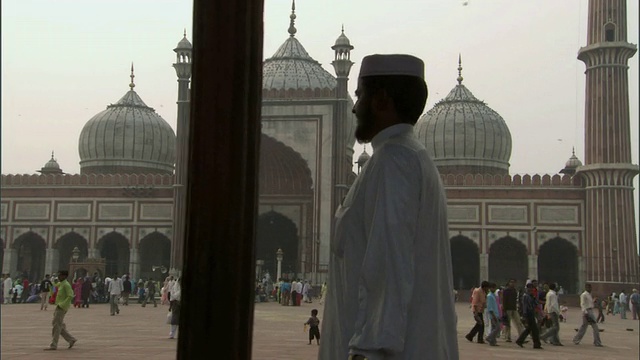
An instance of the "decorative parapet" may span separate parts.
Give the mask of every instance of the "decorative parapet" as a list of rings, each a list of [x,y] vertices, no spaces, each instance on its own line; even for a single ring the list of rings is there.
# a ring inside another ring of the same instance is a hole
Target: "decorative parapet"
[[[119,187],[126,186],[144,185],[149,186],[172,186],[174,183],[174,175],[150,174],[45,174],[3,174],[1,177],[1,183],[2,187],[20,186],[46,186],[57,185],[64,186],[73,185],[104,186],[115,186]]]
[[[582,178],[566,174],[562,175],[556,174],[552,176],[548,174],[542,175],[536,174],[532,176],[528,174],[522,175],[514,175],[470,174],[463,175],[447,174],[442,174],[441,178],[444,186],[491,186],[528,187],[583,187]]]
[[[294,89],[292,88],[287,90],[283,89],[263,89],[262,92],[263,98],[266,100],[274,100],[297,99],[306,99],[304,100],[320,98],[325,99],[327,98],[334,99],[336,98],[336,93],[335,89],[327,88],[317,88],[313,89],[309,88],[301,89]]]

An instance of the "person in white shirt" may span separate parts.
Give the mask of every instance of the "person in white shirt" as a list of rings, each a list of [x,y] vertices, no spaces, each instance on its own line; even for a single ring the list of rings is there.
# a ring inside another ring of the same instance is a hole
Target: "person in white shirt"
[[[627,297],[624,291],[625,290],[622,290],[619,295],[619,309],[621,317],[621,319],[626,319],[627,303]]]
[[[558,346],[563,346],[559,339],[559,318],[560,310],[558,302],[558,297],[555,291],[556,286],[553,282],[549,286],[549,290],[546,295],[546,299],[544,309],[544,311],[548,319],[550,319],[552,323],[551,327],[540,335],[540,339],[546,342],[550,339],[550,344]]]
[[[119,314],[118,300],[123,290],[122,280],[115,274],[113,279],[108,282],[107,292],[109,293],[110,297],[110,315],[113,316],[116,314]]]
[[[9,274],[7,273],[8,274],[4,274],[5,278],[3,284],[3,294],[4,304],[10,304],[11,302],[11,292],[13,285],[13,281]]]
[[[591,284],[586,283],[585,287],[585,291],[580,295],[580,307],[581,305],[583,323],[578,332],[575,336],[573,340],[574,344],[578,345],[582,339],[586,332],[587,327],[591,324],[594,338],[594,345],[598,347],[602,347],[603,346],[600,339],[599,331],[593,311],[593,299],[591,295]]]
[[[374,151],[336,211],[334,231],[329,250],[329,277],[319,356],[320,360],[368,359],[373,360],[446,359],[455,360],[459,359],[453,291],[453,281],[445,195],[438,171],[425,148],[414,133],[414,126],[422,112],[427,98],[427,88],[424,78],[424,61],[410,55],[369,55],[362,59],[356,94],[358,99],[353,109],[357,119],[355,138],[362,143],[371,142]]]
[[[178,330],[180,310],[181,292],[180,278],[176,279],[178,280],[173,281],[169,292],[170,296],[170,310],[171,314],[170,325],[170,331],[169,338],[174,339]]]

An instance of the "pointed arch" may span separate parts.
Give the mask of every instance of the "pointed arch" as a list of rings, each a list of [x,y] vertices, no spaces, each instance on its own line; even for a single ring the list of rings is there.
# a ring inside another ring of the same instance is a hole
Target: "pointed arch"
[[[275,211],[270,211],[259,216],[258,220],[256,246],[256,260],[264,260],[263,270],[270,272],[272,274],[276,274],[277,263],[275,258],[276,252],[279,248],[283,250],[284,254],[282,264],[282,274],[297,274],[300,269],[300,263],[299,259],[300,249],[298,235],[298,230],[294,222],[287,217]]]
[[[115,231],[113,231],[99,238],[97,246],[100,252],[100,256],[106,260],[105,271],[106,276],[112,277],[116,272],[120,275],[129,272],[130,255],[129,248],[129,240],[123,235]]]
[[[538,253],[538,265],[539,283],[547,282],[550,283],[556,283],[563,288],[566,293],[577,293],[580,288],[578,282],[579,282],[578,273],[578,250],[574,244],[567,240],[560,237],[556,237],[543,243],[540,247]]]
[[[512,237],[506,236],[494,242],[489,249],[489,281],[499,284],[504,284],[508,279],[512,278],[516,279],[519,283],[524,283],[528,276],[528,254],[526,246],[523,243]]]
[[[19,236],[13,243],[13,248],[17,250],[17,270],[21,276],[26,276],[30,282],[40,281],[39,280],[44,277],[46,252],[46,241],[39,235],[34,232],[30,231]]]
[[[163,280],[164,278],[159,269],[154,272],[154,266],[163,266],[167,269],[170,269],[171,246],[171,242],[169,238],[160,232],[155,231],[147,235],[142,239],[141,238],[139,247],[140,265],[139,269],[141,278],[152,278],[156,280]]]
[[[73,251],[76,246],[80,251],[79,261],[82,261],[88,257],[88,241],[81,235],[76,232],[72,231],[61,236],[54,244],[52,247],[58,249],[59,264],[56,264],[58,269],[68,269],[70,264]]]
[[[461,235],[453,237],[450,241],[453,273],[454,288],[459,290],[462,289],[468,289],[474,286],[478,286],[480,282],[480,273],[479,250],[477,244],[467,237]]]

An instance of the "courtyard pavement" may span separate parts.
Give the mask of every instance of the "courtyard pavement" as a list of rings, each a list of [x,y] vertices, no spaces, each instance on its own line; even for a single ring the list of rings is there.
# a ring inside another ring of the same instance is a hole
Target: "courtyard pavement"
[[[39,304],[13,304],[0,306],[1,316],[1,345],[0,358],[5,359],[112,359],[122,357],[164,359],[175,359],[177,341],[168,339],[169,325],[165,324],[168,306],[142,307],[134,303],[128,306],[120,306],[120,315],[110,316],[108,304],[92,304],[89,309],[71,308],[65,319],[68,330],[79,340],[72,349],[67,349],[67,344],[61,337],[58,350],[49,352],[42,350],[49,345],[51,333],[52,307],[47,311],[39,311]],[[461,359],[537,359],[544,358],[589,360],[594,359],[639,359],[639,321],[627,320],[609,316],[601,327],[604,331],[600,333],[604,347],[598,349],[592,345],[592,333],[590,328],[580,345],[574,345],[571,341],[580,322],[579,309],[573,307],[569,311],[569,322],[561,324],[561,340],[565,346],[561,347],[546,345],[543,350],[534,350],[529,342],[523,349],[500,339],[498,348],[469,342],[463,337],[474,324],[467,303],[457,303],[459,344]],[[311,309],[318,308],[322,321],[323,309],[317,302],[299,307],[286,307],[273,303],[255,303],[255,319],[253,349],[253,359],[306,360],[316,360],[318,348],[315,344],[307,345],[307,334],[303,330],[303,323],[307,320]],[[210,353],[202,359],[216,359]]]

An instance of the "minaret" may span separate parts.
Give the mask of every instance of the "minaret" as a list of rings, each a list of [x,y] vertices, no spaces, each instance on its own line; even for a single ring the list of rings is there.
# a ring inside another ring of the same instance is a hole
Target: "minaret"
[[[335,111],[333,151],[335,161],[333,167],[333,183],[336,184],[348,185],[349,176],[352,172],[352,159],[347,157],[347,152],[348,144],[346,143],[348,127],[348,118],[351,108],[349,104],[348,83],[348,78],[351,68],[354,63],[350,60],[350,51],[354,48],[344,33],[344,27],[343,25],[341,33],[331,48],[334,50],[335,56],[332,62],[337,78],[336,97],[337,99]],[[335,209],[342,199],[346,194],[346,187],[342,186],[338,187],[334,187],[334,199],[333,208]]]
[[[173,64],[178,78],[177,125],[176,138],[176,158],[174,192],[174,215],[173,237],[171,253],[170,274],[181,274],[183,263],[183,251],[185,227],[185,210],[188,151],[187,147],[189,134],[190,105],[189,86],[191,75],[192,46],[186,37],[186,29],[185,29],[183,38],[174,50],[176,54],[176,63]]]
[[[585,262],[586,278],[593,283],[593,292],[602,294],[629,288],[639,282],[637,244],[636,239],[633,188],[633,179],[638,173],[638,166],[631,163],[631,151],[628,82],[628,61],[637,51],[636,45],[627,42],[627,23],[626,0],[589,0],[587,45],[579,50],[578,57],[586,66],[585,127],[585,164],[576,170],[584,177],[586,189],[585,206],[585,245],[582,251]]]

